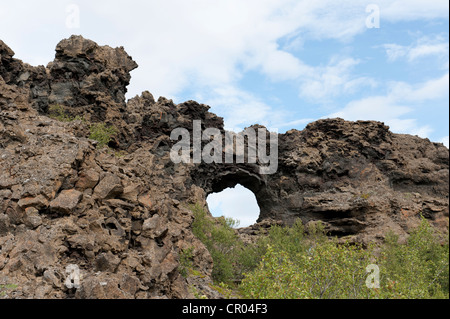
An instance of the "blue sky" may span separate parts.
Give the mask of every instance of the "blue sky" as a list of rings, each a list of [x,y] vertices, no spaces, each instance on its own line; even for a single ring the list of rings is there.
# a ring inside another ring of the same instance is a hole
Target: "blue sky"
[[[238,130],[255,123],[262,124],[281,133],[292,128],[303,129],[306,124],[317,119],[337,116],[349,120],[377,120],[389,125],[393,132],[413,134],[449,145],[449,4],[448,0],[318,1],[212,0],[118,1],[35,1],[23,0],[14,2],[0,0],[0,36],[16,53],[16,57],[33,65],[46,64],[53,59],[55,46],[62,39],[74,34],[80,34],[102,45],[123,46],[140,67],[133,71],[127,98],[148,90],[157,98],[161,96],[171,98],[177,103],[192,99],[211,106],[211,111],[224,118],[227,129]],[[379,28],[370,18],[379,13]],[[245,211],[237,215],[246,216]]]

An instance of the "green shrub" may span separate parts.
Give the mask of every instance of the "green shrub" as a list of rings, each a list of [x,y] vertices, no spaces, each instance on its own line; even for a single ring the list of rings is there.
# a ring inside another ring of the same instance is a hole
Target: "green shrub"
[[[297,268],[284,250],[277,250],[272,246],[268,244],[266,254],[263,256],[258,268],[254,271],[246,275],[242,282],[240,288],[243,298],[270,299],[306,298],[306,287],[301,279],[302,275],[299,271],[301,269]]]
[[[89,138],[98,141],[97,148],[102,148],[108,145],[108,144],[111,140],[112,136],[114,136],[117,132],[116,128],[112,126],[108,126],[104,123],[95,123],[90,126],[90,133]]]
[[[234,276],[235,282],[240,282],[244,278],[244,274],[253,271],[258,265],[262,257],[266,253],[267,249],[267,243],[269,242],[266,237],[261,237],[259,240],[252,244],[246,244],[240,243],[239,248],[236,252],[236,259],[232,263],[234,266]]]
[[[13,284],[4,284],[6,285],[0,284],[0,297],[4,296],[4,294],[5,296],[8,290],[12,290],[18,287],[17,285]]]
[[[362,193],[360,196],[360,198],[364,199],[368,200],[367,199],[371,197],[371,193]]]
[[[59,121],[64,122],[71,122],[76,120],[80,120],[83,121],[83,119],[81,116],[77,116],[73,117],[66,113],[64,106],[59,104],[49,105],[49,117],[50,117]]]
[[[267,251],[256,269],[246,275],[240,287],[242,295],[246,298],[392,298],[448,298],[449,272],[449,257],[448,242],[443,245],[437,240],[429,223],[424,218],[419,227],[411,232],[407,244],[399,244],[396,236],[388,234],[379,254],[375,254],[374,246],[365,248],[352,244],[339,244],[334,240],[327,239],[319,226],[302,234],[300,225],[290,228],[274,227],[269,233],[270,242]],[[379,288],[368,288],[365,283],[368,278],[366,267],[373,264],[379,267]]]
[[[191,207],[194,214],[194,221],[192,225],[193,234],[203,242],[210,253],[214,263],[212,274],[213,280],[216,282],[232,283],[234,280],[235,274],[233,262],[237,259],[237,253],[242,244],[239,239],[233,228],[232,228],[237,222],[230,218],[220,218],[214,219],[207,215],[204,209],[198,205]]]
[[[415,229],[411,233],[406,244],[399,244],[397,236],[391,233],[386,236],[386,241],[379,259],[382,286],[390,288],[385,290],[381,297],[396,298],[448,298],[449,294],[449,255],[448,236],[446,243],[441,244],[428,221],[422,217],[421,224]]]
[[[185,249],[181,250],[180,255],[179,267],[178,269],[181,275],[186,278],[188,276],[190,268],[191,269],[193,269],[193,260],[192,262],[193,256],[193,247],[192,247]]]
[[[209,285],[210,288],[215,290],[224,296],[224,298],[229,299],[233,298],[234,299],[239,297],[233,289],[229,285],[222,282],[217,285]]]
[[[211,217],[198,205],[191,208],[194,213],[193,232],[205,245],[212,256],[214,264],[212,277],[215,283],[223,283],[238,289],[242,298],[345,298],[349,299],[362,298],[449,298],[449,255],[448,236],[445,243],[440,242],[428,221],[422,218],[421,225],[412,231],[406,244],[400,244],[397,237],[391,233],[386,236],[385,243],[378,247],[372,245],[364,248],[358,244],[342,243],[327,236],[321,222],[311,223],[306,228],[299,219],[290,227],[272,226],[267,235],[261,237],[253,244],[245,244],[241,241],[232,227],[235,223],[232,219]],[[369,278],[369,264],[379,271],[379,286],[374,288],[367,287],[366,282]],[[241,282],[238,287],[235,282]]]
[[[332,241],[315,242],[305,250],[305,244],[297,249],[289,242],[287,251],[268,244],[267,251],[256,270],[246,275],[241,285],[242,295],[246,298],[281,298],[285,299],[296,298],[357,298],[364,294],[370,293],[365,285],[366,273],[366,267],[370,262],[370,250],[365,250],[355,245],[339,245]]]

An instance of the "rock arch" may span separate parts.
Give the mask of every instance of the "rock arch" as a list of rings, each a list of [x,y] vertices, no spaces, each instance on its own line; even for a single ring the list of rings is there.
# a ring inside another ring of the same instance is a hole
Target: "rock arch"
[[[273,210],[277,205],[277,200],[275,194],[273,193],[268,185],[267,176],[259,174],[256,165],[248,166],[250,167],[240,166],[233,166],[227,165],[224,167],[220,167],[217,165],[212,165],[206,172],[202,169],[193,173],[195,184],[203,189],[205,193],[205,199],[209,194],[220,192],[227,188],[237,186],[235,185],[240,184],[254,193],[260,210],[259,216],[257,220],[258,222],[271,216],[273,216]]]
[[[340,119],[326,119],[311,123],[302,131],[292,130],[279,135],[279,144],[278,171],[273,174],[260,174],[258,165],[249,163],[237,164],[204,164],[194,165],[190,172],[194,184],[202,188],[206,196],[213,192],[218,192],[228,187],[232,187],[239,183],[253,192],[260,208],[259,222],[269,218],[290,225],[299,217],[305,225],[312,221],[322,221],[330,234],[365,243],[379,240],[387,231],[392,230],[404,236],[420,221],[420,212],[427,212],[426,216],[437,228],[448,229],[448,150],[445,146],[417,137],[392,133],[383,123],[371,121],[350,122]],[[404,189],[397,186],[399,180],[403,181]]]

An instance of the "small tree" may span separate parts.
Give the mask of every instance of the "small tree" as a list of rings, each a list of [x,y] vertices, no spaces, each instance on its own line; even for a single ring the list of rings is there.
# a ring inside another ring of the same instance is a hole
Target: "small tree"
[[[113,126],[108,126],[104,123],[95,123],[90,126],[90,133],[89,138],[98,141],[97,148],[102,148],[108,145],[108,144],[111,140],[112,136],[114,136],[117,132],[116,128]]]

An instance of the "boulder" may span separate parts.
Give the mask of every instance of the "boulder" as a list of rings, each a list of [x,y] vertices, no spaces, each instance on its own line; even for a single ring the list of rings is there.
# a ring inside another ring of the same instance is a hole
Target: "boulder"
[[[94,188],[97,184],[99,180],[100,174],[96,171],[93,169],[88,169],[82,171],[76,184],[76,188],[80,190],[84,190],[90,188]]]
[[[59,212],[67,214],[70,213],[76,208],[82,197],[82,193],[74,189],[69,189],[71,190],[63,190],[55,199],[50,202],[50,209],[53,211]]]
[[[121,181],[119,177],[111,173],[106,173],[95,188],[94,191],[94,197],[100,199],[106,199],[113,198],[119,195],[123,192],[123,187]]]

